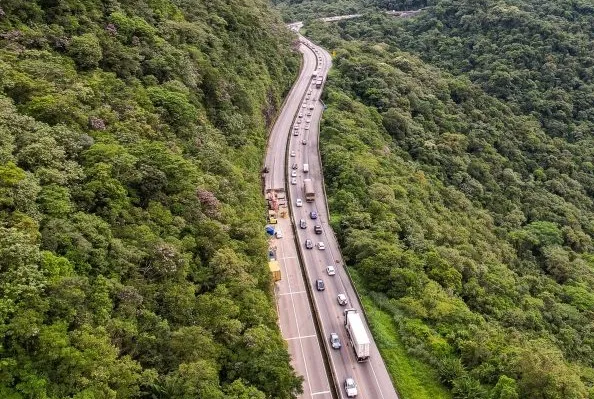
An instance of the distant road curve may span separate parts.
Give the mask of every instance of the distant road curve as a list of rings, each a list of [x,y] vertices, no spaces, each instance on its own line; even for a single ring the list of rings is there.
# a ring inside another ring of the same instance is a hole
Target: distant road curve
[[[417,14],[426,9],[426,7],[420,9],[405,11],[388,10],[384,12],[388,15],[401,18],[406,18],[411,17]],[[334,22],[342,20],[352,19],[361,17],[364,14],[349,14],[347,15],[320,18],[316,19],[323,22]],[[297,32],[304,26],[302,21],[291,23],[287,26],[292,30]]]

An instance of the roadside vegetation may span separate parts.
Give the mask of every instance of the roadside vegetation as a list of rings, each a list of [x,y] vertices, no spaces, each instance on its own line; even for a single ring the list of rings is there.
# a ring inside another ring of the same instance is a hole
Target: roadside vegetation
[[[458,59],[445,33],[430,46],[415,46],[413,30],[425,26],[451,26],[443,17],[465,20],[466,39],[471,40],[473,28],[464,8],[454,18],[452,2],[450,11],[441,9],[404,22],[380,15],[334,24],[311,23],[307,34],[336,54],[323,98],[328,108],[323,117],[321,149],[333,223],[348,263],[359,274],[365,302],[389,314],[409,355],[429,365],[455,398],[591,398],[594,394],[594,254],[592,245],[594,213],[591,137],[565,134],[588,124],[586,103],[571,101],[582,97],[559,82],[554,90],[571,110],[566,119],[544,109],[527,111],[523,86],[509,87],[508,99],[484,86],[477,74],[487,78],[496,72],[470,66],[465,70],[443,66]],[[485,36],[480,45],[497,49],[500,60],[510,55],[500,47],[515,30],[505,30]],[[585,61],[574,59],[573,69],[565,69],[566,79],[588,82]],[[535,73],[532,86],[546,97],[545,78]],[[417,43],[430,40],[430,29],[418,33]],[[389,362],[393,375],[413,373],[394,366]],[[550,54],[551,63],[561,55],[561,50]],[[419,56],[436,63],[441,69],[424,62]],[[500,28],[483,26],[484,33]],[[538,14],[524,15],[538,21]],[[568,128],[560,133],[559,123]]]
[[[301,380],[290,367],[288,351],[278,329],[266,262],[267,242],[263,230],[264,205],[260,194],[260,170],[269,126],[299,67],[299,57],[291,51],[292,39],[264,0],[55,1],[5,0],[0,3],[0,375],[1,399],[47,398],[166,398],[237,399],[292,398],[301,388]]]

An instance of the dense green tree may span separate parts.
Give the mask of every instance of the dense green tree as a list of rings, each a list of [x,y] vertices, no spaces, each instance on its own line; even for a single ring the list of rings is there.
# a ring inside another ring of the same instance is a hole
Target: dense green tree
[[[64,2],[8,0],[0,4],[0,200],[0,398],[295,398],[302,384],[291,367],[288,352],[278,330],[266,257],[267,243],[263,228],[260,171],[267,131],[299,67],[299,57],[292,49],[293,38],[264,0],[235,1],[93,1],[69,0]]]

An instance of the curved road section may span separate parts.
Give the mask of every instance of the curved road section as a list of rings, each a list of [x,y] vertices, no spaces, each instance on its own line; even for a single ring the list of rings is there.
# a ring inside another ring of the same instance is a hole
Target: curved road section
[[[265,164],[270,172],[264,174],[265,192],[283,193],[288,186],[285,200],[292,218],[280,218],[276,228],[282,231],[283,238],[273,238],[271,242],[281,266],[282,279],[275,285],[280,328],[291,352],[293,367],[305,378],[303,398],[333,398],[331,385],[336,386],[339,398],[348,398],[344,383],[347,378],[353,378],[357,385],[357,398],[372,399],[399,399],[363,315],[361,303],[345,270],[336,238],[330,227],[323,185],[323,178],[318,149],[319,124],[324,108],[319,98],[331,64],[331,57],[326,51],[300,36],[300,50],[303,54],[302,71],[287,98],[270,136]],[[354,308],[363,316],[364,327],[371,341],[369,361],[358,363],[344,325],[344,308]],[[313,181],[315,200],[310,202],[305,200],[304,179]],[[333,349],[329,337],[333,333],[338,335],[342,345],[340,349]],[[349,305],[341,306],[337,300],[339,293],[346,296]],[[321,337],[317,336],[314,322],[316,313],[320,322]],[[318,279],[324,280],[325,289],[319,292],[315,286]],[[330,276],[325,269],[331,264],[337,273]],[[308,298],[308,290],[313,294],[313,313]],[[330,371],[325,368],[324,357],[328,353]],[[305,246],[306,240],[311,240],[315,247],[310,249]],[[316,224],[322,227],[321,235],[313,231]],[[328,371],[335,381],[328,382]],[[316,213],[317,219],[312,219],[312,212]],[[315,84],[322,77],[322,85]],[[290,225],[293,220],[297,226]]]

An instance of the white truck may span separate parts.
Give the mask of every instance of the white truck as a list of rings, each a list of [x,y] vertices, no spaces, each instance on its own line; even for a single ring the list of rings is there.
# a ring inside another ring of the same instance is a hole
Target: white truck
[[[363,362],[368,360],[370,355],[370,341],[359,313],[354,308],[344,310],[345,319],[344,320],[345,327],[358,362]]]

